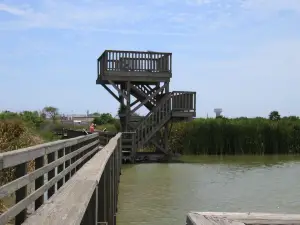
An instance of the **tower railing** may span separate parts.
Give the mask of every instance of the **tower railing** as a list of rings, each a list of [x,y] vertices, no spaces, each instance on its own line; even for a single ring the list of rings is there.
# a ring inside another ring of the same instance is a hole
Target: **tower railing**
[[[126,51],[106,50],[98,59],[98,64],[97,68],[98,72],[98,76],[108,71],[111,72],[118,72],[122,71],[135,72],[167,73],[172,73],[172,53],[154,52],[130,51]]]

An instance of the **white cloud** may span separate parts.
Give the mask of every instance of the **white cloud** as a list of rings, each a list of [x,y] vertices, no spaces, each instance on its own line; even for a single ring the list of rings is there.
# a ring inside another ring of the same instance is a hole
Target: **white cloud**
[[[0,23],[2,29],[15,28],[64,28],[73,29],[82,28],[87,26],[94,27],[102,26],[106,24],[112,25],[117,24],[133,24],[142,19],[149,18],[150,14],[146,12],[142,5],[136,5],[133,7],[125,7],[127,4],[116,4],[104,3],[96,1],[85,2],[81,2],[81,4],[77,4],[72,1],[40,0],[41,7],[37,8],[32,5],[25,10],[19,5],[10,5],[0,4],[0,10],[18,16],[15,19]]]
[[[23,16],[27,14],[28,12],[27,10],[21,9],[15,7],[0,3],[0,11],[6,12],[13,15],[18,16]]]
[[[210,4],[214,2],[214,0],[186,0],[186,3],[190,5],[196,5],[200,6],[201,5]]]
[[[196,35],[211,31],[243,27],[243,24],[253,20],[258,21],[262,21],[270,18],[276,12],[287,9],[300,12],[300,0],[190,0],[155,0],[154,2],[133,0],[123,1],[106,1],[84,0],[79,1],[63,0],[41,0],[39,1],[27,1],[27,5],[21,4],[0,4],[0,10],[15,16],[13,19],[0,21],[0,30],[41,28],[67,29],[112,32],[124,34],[156,34],[177,36]],[[203,6],[206,6],[203,11]]]
[[[296,11],[300,12],[300,1],[298,0],[243,0],[241,3],[242,8],[249,10],[261,11],[268,12],[277,12],[283,10],[287,10]]]

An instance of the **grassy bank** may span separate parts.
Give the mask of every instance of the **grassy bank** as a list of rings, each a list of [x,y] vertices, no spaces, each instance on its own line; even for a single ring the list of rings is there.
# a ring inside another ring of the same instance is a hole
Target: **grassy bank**
[[[218,119],[195,119],[194,121],[187,123],[178,123],[174,125],[171,133],[170,140],[171,150],[184,154],[226,155],[263,154],[300,154],[300,119],[293,117],[274,121],[262,118],[252,118],[226,119],[222,118]]]

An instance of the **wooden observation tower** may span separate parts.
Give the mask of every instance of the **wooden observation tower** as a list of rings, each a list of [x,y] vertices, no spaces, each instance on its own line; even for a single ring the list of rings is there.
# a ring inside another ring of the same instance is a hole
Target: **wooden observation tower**
[[[122,132],[126,132],[132,136],[133,140],[130,144],[125,144],[123,139],[123,151],[130,151],[130,159],[134,162],[137,156],[137,151],[147,145],[152,144],[157,148],[156,152],[161,152],[166,155],[171,155],[167,144],[171,126],[170,125],[173,121],[184,120],[189,120],[196,116],[196,92],[176,91],[170,92],[169,85],[172,75],[172,53],[156,52],[150,52],[105,50],[102,55],[98,58],[98,67],[97,65],[98,77],[96,83],[102,85],[120,104],[120,109],[119,113]],[[136,111],[144,105],[150,112],[145,116],[137,116]],[[118,94],[114,93],[111,88],[116,90]]]

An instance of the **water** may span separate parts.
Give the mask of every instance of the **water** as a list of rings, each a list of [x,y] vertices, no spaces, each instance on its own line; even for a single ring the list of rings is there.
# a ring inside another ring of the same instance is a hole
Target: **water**
[[[117,221],[119,225],[141,224],[146,225],[181,225],[185,224],[186,213],[190,211],[206,211],[257,212],[300,213],[300,158],[284,157],[233,157],[225,158],[193,156],[183,159],[189,162],[193,161],[195,163],[173,164],[145,164],[125,166],[121,178]]]

